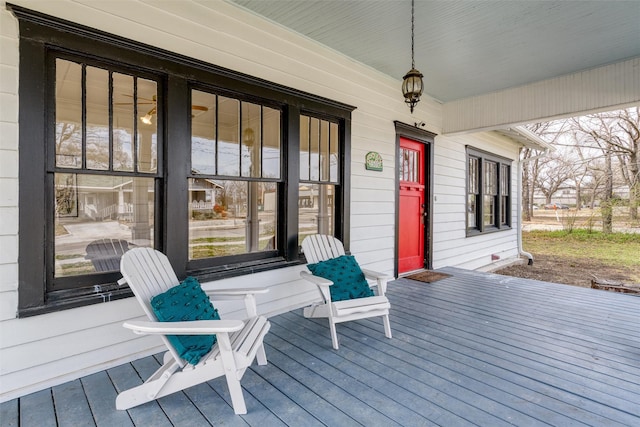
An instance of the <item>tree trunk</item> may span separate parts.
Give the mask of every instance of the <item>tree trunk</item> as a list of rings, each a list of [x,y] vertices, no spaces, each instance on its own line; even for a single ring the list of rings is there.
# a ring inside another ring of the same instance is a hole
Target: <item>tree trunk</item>
[[[636,180],[636,182],[632,185],[630,189],[629,200],[629,209],[630,219],[634,221],[638,219],[638,208],[640,204],[640,181]]]
[[[638,208],[640,204],[640,163],[637,155],[632,155],[629,162],[630,166],[629,168],[631,180],[630,179],[629,206],[629,212],[630,218],[633,222],[638,219]]]
[[[601,205],[601,209],[603,228],[603,233],[607,234],[612,232],[613,210],[613,173],[610,147],[607,147],[605,154],[605,165],[606,169],[605,171],[606,175],[604,192]]]
[[[522,183],[523,187],[522,190],[523,204],[522,217],[523,221],[531,221],[532,213],[532,201],[530,195],[529,168],[527,162],[522,169]]]

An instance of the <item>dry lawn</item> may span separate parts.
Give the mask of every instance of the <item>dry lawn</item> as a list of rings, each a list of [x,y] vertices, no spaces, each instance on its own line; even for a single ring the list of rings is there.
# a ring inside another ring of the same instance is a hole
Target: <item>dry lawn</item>
[[[608,236],[602,235],[597,213],[590,210],[582,210],[578,212],[570,211],[558,212],[558,219],[554,211],[536,211],[533,221],[525,223],[523,233],[523,249],[535,256],[533,265],[515,265],[498,270],[497,273],[512,276],[572,285],[590,287],[592,278],[630,284],[640,284],[640,227],[626,219],[624,212],[617,212],[614,221],[614,230],[622,230]],[[568,224],[572,219],[575,227],[570,234]],[[584,227],[590,224],[594,226]]]

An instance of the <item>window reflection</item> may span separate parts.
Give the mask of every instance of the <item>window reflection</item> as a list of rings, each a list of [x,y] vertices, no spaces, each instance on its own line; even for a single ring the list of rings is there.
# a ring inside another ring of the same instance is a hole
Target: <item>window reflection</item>
[[[154,205],[155,201],[153,178],[57,173],[54,175],[55,185],[55,277],[61,277],[109,271],[119,271],[119,259],[123,252],[135,246],[153,246]]]
[[[192,109],[201,112],[192,114],[191,165],[191,175],[188,179],[189,193],[189,259],[193,260],[276,250],[276,230],[278,210],[277,183],[273,180],[281,177],[281,154],[282,122],[281,111],[258,104],[192,89]]]
[[[148,174],[157,172],[157,82],[86,64],[58,58],[56,62],[55,124],[56,132],[54,186],[50,200],[53,205],[54,273],[55,278],[119,270],[119,259],[123,252],[135,246],[153,246],[154,232],[155,180]],[[137,115],[139,111],[153,112],[153,120],[148,124],[139,123]],[[69,173],[69,169],[78,169],[77,173]]]
[[[190,178],[189,186],[189,259],[198,259],[274,250],[276,250],[277,200],[277,183],[249,181],[215,180],[199,178]]]
[[[337,123],[308,116],[300,115],[300,179],[298,204],[299,208],[299,221],[298,245],[308,235],[316,233],[334,235],[334,199],[339,178],[339,127]]]
[[[55,143],[56,157],[56,166],[67,168],[82,168],[82,69],[81,65],[73,62],[57,59],[56,64],[56,139]]]
[[[240,104],[239,100],[218,96],[218,143],[217,147],[218,161],[218,170],[217,175],[232,176],[240,176]]]
[[[114,105],[113,124],[113,169],[119,171],[133,171],[133,165],[134,123],[136,118],[134,112],[134,102],[131,100],[123,102]],[[127,95],[134,93],[133,80],[132,76],[117,73],[113,73],[113,90],[117,93]]]
[[[87,126],[86,142],[87,157],[86,166],[88,169],[101,170],[109,170],[109,74],[107,70],[88,66],[86,70],[87,85],[86,90],[87,105],[86,110],[86,120]]]
[[[301,184],[299,187],[299,197],[298,201],[299,213],[299,224],[298,243],[300,244],[305,237],[312,234],[324,234],[333,235],[334,231],[334,217],[333,219],[335,187],[334,185],[312,184]]]
[[[192,93],[192,104],[207,108],[207,110],[196,113],[192,119],[192,141],[191,145],[192,173],[198,174],[211,175],[216,174],[216,154],[217,150],[216,145],[216,124],[217,120],[216,109],[216,95],[194,90]]]

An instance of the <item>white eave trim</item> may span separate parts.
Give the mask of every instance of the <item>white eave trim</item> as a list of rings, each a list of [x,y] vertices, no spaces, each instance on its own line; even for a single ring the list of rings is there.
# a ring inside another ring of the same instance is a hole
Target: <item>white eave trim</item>
[[[549,151],[553,149],[553,146],[545,141],[536,134],[521,126],[517,126],[504,129],[498,129],[493,131],[523,145],[525,147],[543,151]]]
[[[640,104],[640,56],[600,67],[486,94],[449,102],[443,103],[443,117],[442,134],[454,134],[498,129],[521,124],[551,121],[559,118],[577,116],[600,111],[610,111]]]

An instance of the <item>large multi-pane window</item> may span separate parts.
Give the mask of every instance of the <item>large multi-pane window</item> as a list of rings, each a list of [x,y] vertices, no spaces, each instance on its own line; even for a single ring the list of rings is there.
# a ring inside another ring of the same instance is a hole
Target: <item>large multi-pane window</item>
[[[466,201],[467,223],[467,233],[471,235],[479,233],[509,228],[511,223],[510,212],[510,160],[467,147],[467,194]]]
[[[298,235],[300,243],[308,235],[317,233],[333,235],[335,216],[334,211],[336,190],[339,183],[339,135],[337,123],[301,114],[300,121],[300,170]]]
[[[277,250],[276,240],[278,221],[278,184],[281,180],[281,154],[282,122],[281,111],[268,106],[192,89],[191,152],[191,176],[189,180],[189,260],[211,258],[264,251]]]
[[[484,179],[482,180],[483,186],[483,224],[484,228],[496,225],[496,208],[498,204],[498,184],[497,180],[498,176],[497,171],[497,163],[492,161],[485,160],[483,164],[484,174]]]
[[[18,19],[29,22],[29,36],[21,39],[20,96],[20,184],[19,257],[27,262],[19,262],[19,316],[25,316],[131,296],[129,288],[117,284],[121,254],[135,247],[153,247],[166,253],[179,278],[192,275],[206,281],[301,264],[298,243],[303,235],[314,232],[330,233],[343,240],[348,250],[348,196],[350,115],[353,107],[178,56],[101,33],[93,34],[85,26],[73,32],[72,24],[22,10]]]
[[[47,284],[49,289],[58,290],[77,286],[78,282],[92,283],[95,279],[80,280],[76,277],[119,271],[119,259],[123,252],[133,247],[154,246],[155,222],[155,190],[158,177],[158,150],[159,142],[157,124],[154,119],[146,123],[141,120],[145,112],[157,109],[158,82],[133,73],[114,69],[103,64],[93,64],[74,57],[57,57],[52,63],[55,71],[53,86],[55,110],[52,137],[53,156],[51,166],[47,171],[47,182],[53,182],[47,193],[48,214],[52,219],[53,259],[52,278]]]
[[[477,157],[469,155],[467,158],[467,198],[466,202],[467,222],[467,229],[478,229],[478,214],[479,210],[478,201],[480,197],[480,177],[479,173],[480,167],[479,168],[480,159]]]
[[[510,193],[509,189],[510,187],[510,166],[501,163],[500,168],[500,195],[501,199],[500,208],[500,226],[510,226],[510,205],[509,201]]]

